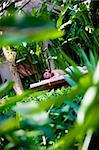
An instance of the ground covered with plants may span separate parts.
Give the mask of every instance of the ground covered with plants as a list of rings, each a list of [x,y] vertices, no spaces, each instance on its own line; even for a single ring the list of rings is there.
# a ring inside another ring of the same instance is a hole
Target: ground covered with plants
[[[90,0],[67,0],[59,1],[61,0],[29,1],[18,1],[0,0],[0,65],[6,61],[10,69],[12,80],[2,82],[2,75],[0,81],[1,85],[0,86],[0,150],[67,150],[99,150],[98,140],[99,142],[99,57],[99,29],[98,25],[99,19],[99,12],[98,1]],[[41,81],[42,72],[47,68],[50,69],[53,64],[55,68],[61,69],[65,71],[66,67],[71,66],[75,68],[74,72],[69,73],[69,79],[64,79],[69,83],[65,85],[60,87],[45,90],[39,89],[30,89],[30,84]],[[77,66],[87,66],[88,73],[84,75],[77,68]]]

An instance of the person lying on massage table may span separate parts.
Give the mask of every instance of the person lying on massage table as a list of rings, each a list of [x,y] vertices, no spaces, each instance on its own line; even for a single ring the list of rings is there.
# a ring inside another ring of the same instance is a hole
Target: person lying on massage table
[[[43,79],[49,79],[54,77],[56,77],[61,75],[65,75],[66,74],[66,72],[69,72],[70,73],[70,72],[74,72],[75,71],[75,68],[73,66],[70,66],[65,69],[65,71],[59,69],[54,69],[54,70],[52,70],[51,72],[47,69],[43,72]],[[80,66],[77,66],[78,69],[84,74],[87,74],[88,73],[87,67],[86,66],[80,67]],[[65,72],[65,71],[67,71]]]

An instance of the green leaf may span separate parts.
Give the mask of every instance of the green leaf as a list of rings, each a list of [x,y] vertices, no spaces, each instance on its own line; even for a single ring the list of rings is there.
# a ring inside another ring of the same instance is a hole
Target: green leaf
[[[88,46],[91,47],[91,45],[92,45],[89,37],[87,33],[87,31],[86,33],[83,29],[80,33],[80,35],[85,42],[85,44],[86,42]]]
[[[93,80],[94,85],[95,84],[99,84],[99,61],[98,61],[95,72],[94,71]]]
[[[28,92],[24,92],[22,95],[14,96],[5,100],[5,102],[1,105],[0,106],[0,112],[3,112],[1,111],[8,109],[6,108],[11,108],[13,106],[18,102],[23,100],[33,92],[34,91],[26,91]]]
[[[12,118],[8,119],[4,120],[6,121],[0,122],[0,133],[2,136],[2,133],[7,132],[13,129],[18,128],[18,120],[17,122],[16,118]]]
[[[47,18],[42,17],[36,18],[31,16],[19,15],[21,16],[17,15],[15,16],[5,17],[1,17],[0,22],[0,29],[4,32],[2,36],[0,36],[0,45],[2,46],[12,44],[18,44],[23,42],[32,40],[35,41],[41,41],[45,40],[54,39],[60,37],[64,35],[64,31],[59,31],[55,28],[55,24],[52,22]]]
[[[97,88],[93,86],[89,88],[86,93],[82,101],[81,107],[80,108],[78,112],[78,117],[77,118],[78,124],[83,124],[84,122],[85,116],[88,109],[93,102],[96,96],[97,90]]]
[[[64,79],[72,86],[78,85],[77,84],[74,80],[69,77],[71,76],[64,75]]]
[[[86,68],[90,71],[94,70],[92,68],[92,66],[86,54],[82,48],[79,48],[79,52],[82,54],[82,58],[84,62],[84,64],[88,67]]]
[[[69,7],[69,5],[66,5],[66,6],[61,9],[63,9],[59,15],[59,17],[57,21],[57,28],[59,28],[62,24],[62,20],[63,22],[64,15]]]
[[[31,114],[33,113],[31,113],[33,109],[38,108],[38,104],[33,102],[28,102],[26,103],[19,103],[12,109],[15,110],[17,112],[19,112],[21,116],[27,119],[30,123],[30,124],[45,125],[43,124],[47,123],[48,119],[48,113],[44,111],[39,111],[35,113]]]
[[[4,96],[7,92],[11,90],[13,87],[14,82],[10,81],[7,81],[7,82],[0,86],[0,97]]]
[[[96,67],[95,57],[94,56],[92,51],[90,49],[89,54],[90,58],[90,62],[92,65],[93,69],[97,68]]]

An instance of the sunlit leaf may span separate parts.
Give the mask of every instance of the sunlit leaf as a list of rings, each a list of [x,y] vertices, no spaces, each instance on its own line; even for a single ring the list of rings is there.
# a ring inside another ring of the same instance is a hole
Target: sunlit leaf
[[[9,119],[8,119],[0,123],[0,134],[2,134],[4,132],[8,132],[8,131],[19,127],[17,126],[18,124],[17,120],[15,118],[11,118]]]
[[[90,87],[86,93],[82,101],[81,107],[80,108],[78,112],[78,116],[77,120],[79,124],[83,124],[84,123],[84,119],[85,119],[86,112],[90,106],[93,102],[96,96],[97,90],[97,88],[95,87]]]
[[[93,79],[94,84],[99,84],[99,60],[94,74]]]
[[[17,102],[22,101],[31,94],[32,94],[33,91],[26,91],[28,92],[24,92],[23,94],[16,96],[14,96],[5,100],[5,101],[0,107],[0,112],[1,112],[6,109],[9,108],[10,108],[16,104]],[[34,94],[35,96],[35,93]],[[37,94],[37,93],[36,92],[36,94]]]

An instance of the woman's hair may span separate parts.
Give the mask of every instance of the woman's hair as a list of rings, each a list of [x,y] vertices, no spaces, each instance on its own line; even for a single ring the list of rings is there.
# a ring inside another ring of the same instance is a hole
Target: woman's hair
[[[47,78],[44,78],[44,73],[47,72],[51,73],[51,76],[54,76],[54,74],[50,72],[50,70],[49,69],[45,69],[42,73],[41,78],[39,79],[44,80]]]
[[[45,80],[44,76],[43,76],[45,72],[48,72],[50,70],[46,69],[42,72],[42,74],[40,80]]]
[[[44,76],[42,75],[47,71],[43,71],[41,76],[40,80],[45,80]]]

